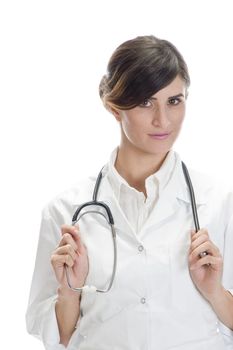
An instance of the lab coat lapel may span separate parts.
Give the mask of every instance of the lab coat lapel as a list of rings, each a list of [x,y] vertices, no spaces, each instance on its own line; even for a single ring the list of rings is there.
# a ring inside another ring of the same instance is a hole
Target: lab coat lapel
[[[163,224],[164,221],[168,219],[172,216],[178,211],[180,207],[180,203],[179,199],[183,199],[186,203],[190,204],[189,194],[186,182],[183,173],[181,165],[181,160],[179,159],[175,168],[172,176],[170,180],[164,190],[163,190],[159,199],[152,211],[148,219],[143,227],[143,229],[148,227],[152,225],[155,226]],[[130,223],[127,219],[119,204],[116,199],[114,195],[110,184],[106,176],[104,176],[100,187],[99,196],[99,200],[105,202],[110,208],[112,212],[114,218],[115,224],[116,229],[120,230],[123,232],[127,233],[132,237],[138,237]],[[106,173],[103,171],[103,175]]]
[[[191,202],[188,188],[184,176],[181,163],[181,160],[177,154],[178,159],[174,171],[170,180],[165,188],[161,193],[157,202],[143,228],[147,228],[151,226],[158,226],[163,224],[164,222],[177,213],[182,203],[190,206],[191,211]],[[130,223],[127,219],[115,197],[110,184],[106,175],[108,171],[107,166],[103,170],[103,178],[99,189],[98,200],[104,202],[109,206],[113,216],[116,230],[123,232],[130,236],[130,237],[138,240],[138,237]],[[201,181],[202,179],[198,174],[190,170],[189,171],[195,194],[197,209],[198,210],[200,206],[205,204],[207,196],[206,196],[205,192],[208,187],[206,182],[203,187]],[[91,200],[96,179],[93,177],[91,183],[79,193],[79,205],[77,202],[75,206],[80,205],[82,202]]]
[[[145,229],[153,225],[155,227],[159,226],[163,224],[165,220],[167,220],[176,213],[180,206],[178,199],[177,201],[177,196],[180,191],[180,182],[178,176],[174,173],[172,177],[166,187],[159,193],[159,197],[157,202],[152,211],[144,227]]]
[[[123,232],[127,234],[132,238],[136,238],[137,237],[135,232],[129,221],[128,221],[117,200],[114,194],[110,184],[107,178],[107,176],[104,176],[100,187],[99,194],[99,200],[102,201],[107,204],[112,212],[115,227],[119,234],[119,231]]]
[[[191,201],[188,187],[183,172],[181,163],[181,159],[178,157],[177,163],[175,167],[174,172],[170,180],[165,188],[160,192],[158,201],[152,211],[145,225],[145,229],[152,225],[154,226],[158,226],[162,225],[165,221],[176,214],[180,208],[181,205],[184,204],[189,206],[191,211]],[[192,171],[189,171],[192,183],[194,188],[197,210],[198,210],[200,206],[205,204],[206,202],[205,198],[200,185],[199,180],[192,176]]]
[[[135,237],[136,235],[131,225],[127,219],[116,199],[114,195],[113,191],[106,175],[109,167],[105,166],[102,171],[102,178],[98,193],[97,200],[104,203],[108,205],[111,211],[113,216],[115,229],[122,232],[127,233],[130,238]],[[72,213],[74,213],[79,206],[84,203],[92,200],[93,192],[97,178],[98,177],[91,177],[84,186],[80,187],[78,193],[73,193],[72,208]]]
[[[165,220],[169,219],[172,215],[174,215],[179,208],[179,202],[178,202],[176,197],[172,196],[168,191],[164,191],[152,211],[146,223],[145,227],[152,226],[150,225],[156,226],[162,224]]]

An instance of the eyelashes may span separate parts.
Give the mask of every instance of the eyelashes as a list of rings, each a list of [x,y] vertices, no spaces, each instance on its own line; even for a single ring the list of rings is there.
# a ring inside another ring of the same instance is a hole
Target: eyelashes
[[[154,106],[154,102],[150,98],[146,98],[140,105],[139,103],[139,107],[144,108],[150,108]],[[183,100],[177,97],[173,98],[170,98],[168,101],[168,105],[176,106],[180,104],[182,101]]]
[[[138,106],[143,107],[147,107],[145,108],[152,107],[153,106],[153,102],[149,99],[146,99]]]
[[[177,97],[178,98],[172,98],[169,100],[169,104],[174,105],[178,105],[182,100],[181,99]]]

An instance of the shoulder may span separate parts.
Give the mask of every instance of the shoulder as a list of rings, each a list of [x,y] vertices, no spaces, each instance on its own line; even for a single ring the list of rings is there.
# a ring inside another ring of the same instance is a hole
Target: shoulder
[[[200,198],[203,203],[207,203],[211,205],[218,206],[219,210],[223,210],[226,216],[232,215],[233,207],[233,184],[226,181],[220,178],[209,173],[202,172],[198,170],[192,168],[188,168],[194,191],[195,194]]]
[[[42,211],[44,217],[45,216],[52,217],[61,224],[68,221],[71,222],[71,219],[74,212],[79,205],[84,202],[92,200],[92,193],[95,185],[96,177],[90,175],[89,177],[81,179],[77,182],[66,189],[65,189],[49,200],[45,205]]]
[[[233,184],[226,181],[220,178],[213,174],[207,172],[203,172],[199,170],[192,167],[188,160],[184,159],[184,162],[187,168],[191,181],[196,199],[201,203],[209,203],[213,201],[221,205],[223,202],[229,204],[233,209]],[[176,156],[176,172],[178,176],[182,188],[187,188],[187,184],[185,178],[182,167],[182,160],[183,160],[177,152],[174,152]]]
[[[233,184],[230,183],[218,177],[212,175],[208,173],[204,173],[199,171],[195,169],[190,169],[190,173],[193,180],[194,184],[204,190],[205,190],[210,193],[214,193],[218,194],[223,197],[229,197],[233,195]]]

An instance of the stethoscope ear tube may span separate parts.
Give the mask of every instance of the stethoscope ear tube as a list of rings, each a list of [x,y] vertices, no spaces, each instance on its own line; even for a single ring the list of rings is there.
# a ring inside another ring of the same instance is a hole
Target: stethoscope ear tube
[[[72,226],[84,215],[89,213],[93,213],[104,215],[97,211],[93,210],[89,210],[81,214],[80,213],[83,208],[88,207],[94,206],[98,206],[105,210],[108,219],[107,221],[111,228],[113,243],[114,254],[113,267],[111,278],[107,288],[105,289],[99,289],[94,286],[90,286],[86,285],[82,287],[77,288],[71,285],[70,276],[68,270],[68,266],[65,266],[66,277],[68,285],[72,290],[82,292],[82,291],[97,292],[106,293],[111,289],[115,276],[117,264],[117,252],[116,235],[113,216],[110,209],[107,204],[103,202],[99,202],[97,199],[99,188],[102,178],[102,168],[97,178],[94,189],[92,201],[81,204],[77,209],[74,214],[72,220]],[[186,165],[181,161],[184,175],[189,191],[191,202],[193,218],[195,227],[195,231],[198,232],[200,229],[194,192],[192,184]],[[202,258],[209,253],[205,251],[198,255]]]
[[[191,180],[186,166],[182,161],[182,167],[186,182],[188,187],[191,200],[192,211],[193,215],[194,223],[196,232],[198,232],[200,229],[199,221],[198,218],[196,202],[193,188]]]
[[[195,231],[198,232],[200,229],[199,221],[197,212],[197,208],[196,203],[195,196],[191,180],[186,166],[183,162],[181,162],[184,175],[189,191],[191,202],[193,217],[195,227]],[[199,254],[200,258],[204,257],[204,256],[208,255],[208,252],[205,251]]]

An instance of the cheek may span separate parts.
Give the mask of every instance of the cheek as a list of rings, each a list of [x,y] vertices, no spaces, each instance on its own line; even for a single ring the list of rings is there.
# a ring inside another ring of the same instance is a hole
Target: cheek
[[[142,124],[138,123],[134,121],[133,123],[129,121],[128,124],[126,121],[122,127],[123,127],[123,129],[124,133],[128,139],[129,140],[134,143],[135,142],[137,142],[143,138],[145,126]]]
[[[181,127],[185,117],[185,108],[183,105],[182,108],[177,109],[176,114],[175,112],[175,116],[173,112],[172,114],[171,117],[170,121],[171,119],[173,124],[178,130]]]
[[[144,124],[143,118],[137,118],[137,115],[125,114],[123,120],[122,118],[121,126],[127,136],[131,135],[141,133],[139,132],[143,129],[145,122]]]

